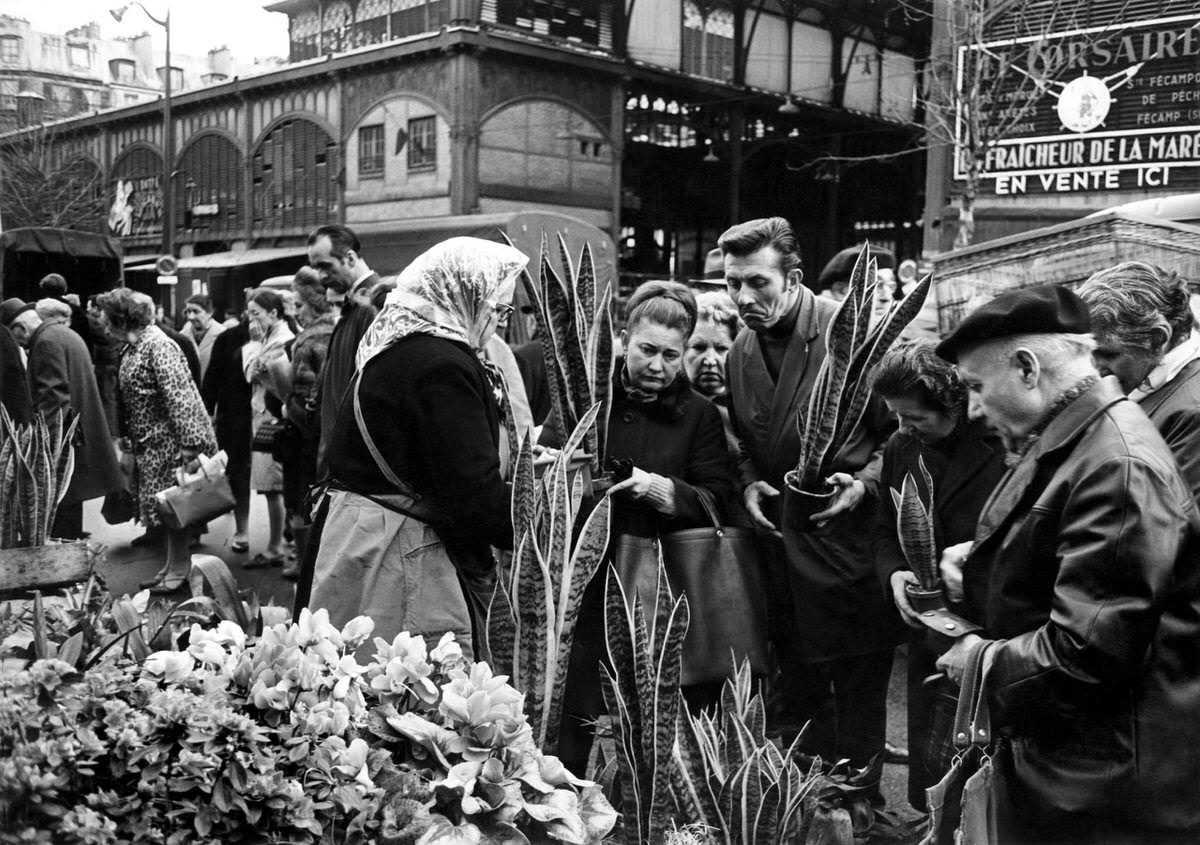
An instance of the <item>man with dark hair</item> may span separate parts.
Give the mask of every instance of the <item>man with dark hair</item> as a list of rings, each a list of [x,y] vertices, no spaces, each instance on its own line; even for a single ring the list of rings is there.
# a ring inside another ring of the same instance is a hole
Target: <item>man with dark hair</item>
[[[337,301],[343,297],[354,298],[360,305],[369,302],[370,290],[379,278],[362,258],[359,239],[349,227],[339,224],[326,224],[313,230],[307,241],[309,266],[318,271],[331,299]]]
[[[350,228],[340,224],[328,224],[315,228],[308,238],[308,265],[320,274],[330,301],[341,302],[341,314],[331,336],[317,400],[320,408],[320,441],[318,449],[318,480],[326,474],[325,453],[329,435],[336,420],[342,398],[355,372],[355,359],[359,343],[377,312],[371,302],[371,293],[380,280],[359,254],[360,246],[358,238]]]
[[[199,362],[201,383],[208,367],[215,338],[225,330],[224,325],[213,319],[213,305],[210,297],[205,294],[194,294],[186,300],[184,311],[186,321],[180,333],[195,345]]]
[[[974,311],[936,348],[940,357],[955,363],[968,392],[968,414],[999,432],[1010,455],[1010,467],[980,514],[973,542],[947,546],[939,563],[951,593],[958,583],[968,604],[983,608],[983,637],[968,633],[937,661],[953,682],[961,684],[967,663],[988,648],[986,687],[992,722],[1010,742],[1001,782],[1015,830],[999,830],[999,842],[1068,845],[1104,843],[1194,843],[1200,840],[1200,753],[1200,568],[1197,555],[1200,515],[1161,435],[1113,377],[1100,377],[1092,358],[1094,343],[1088,305],[1065,287],[1046,285],[1003,294]]]
[[[57,273],[50,273],[43,277],[38,284],[43,297],[55,299],[68,305],[71,310],[69,325],[84,341],[90,355],[94,353],[94,340],[89,322],[83,309],[78,301],[78,297],[69,295],[67,282],[63,276]]]
[[[798,728],[812,718],[806,746],[830,760],[849,758],[853,766],[864,767],[885,752],[886,698],[894,648],[903,636],[875,575],[869,537],[874,505],[863,479],[877,477],[882,445],[893,428],[880,401],[873,398],[859,429],[836,460],[831,482],[839,491],[832,505],[812,518],[828,524],[819,532],[780,531],[763,508],[779,502],[786,472],[794,468],[801,448],[796,416],[804,411],[826,351],[824,333],[839,305],[816,296],[802,284],[803,275],[794,232],[786,220],[776,217],[749,221],[730,228],[720,238],[728,291],[745,323],[728,354],[727,376],[731,418],[739,440],[739,473],[745,506],[763,537],[768,567],[777,583],[774,595],[791,596],[791,607],[777,607],[771,631],[781,659],[779,699],[791,712],[776,715],[782,728]]]

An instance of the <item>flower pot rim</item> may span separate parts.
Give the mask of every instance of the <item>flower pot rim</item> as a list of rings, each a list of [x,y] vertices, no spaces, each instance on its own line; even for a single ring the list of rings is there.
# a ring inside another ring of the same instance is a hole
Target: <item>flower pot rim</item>
[[[784,480],[786,485],[792,493],[816,498],[831,497],[837,493],[838,489],[836,485],[826,482],[823,490],[817,491],[806,490],[798,486],[795,481],[798,475],[794,469],[785,474]]]

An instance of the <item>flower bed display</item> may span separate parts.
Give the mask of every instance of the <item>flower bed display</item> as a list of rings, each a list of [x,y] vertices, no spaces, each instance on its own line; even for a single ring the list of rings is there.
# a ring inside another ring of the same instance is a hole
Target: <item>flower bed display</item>
[[[109,843],[477,843],[596,842],[609,833],[617,816],[597,786],[571,776],[557,759],[538,751],[523,711],[523,696],[485,663],[470,663],[450,634],[429,649],[423,639],[402,632],[390,643],[376,637],[374,658],[363,665],[354,654],[370,637],[374,623],[361,616],[338,631],[323,610],[303,611],[298,622],[270,625],[255,637],[230,620],[165,629],[174,648],[150,652],[138,663],[124,647],[107,649],[83,670],[59,659],[39,659],[0,678],[0,842]],[[18,633],[5,644],[25,644]],[[146,641],[161,643],[151,630]]]

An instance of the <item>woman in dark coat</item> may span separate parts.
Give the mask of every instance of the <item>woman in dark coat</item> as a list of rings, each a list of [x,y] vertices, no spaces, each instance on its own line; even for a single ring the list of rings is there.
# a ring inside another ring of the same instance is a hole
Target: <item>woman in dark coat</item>
[[[501,477],[499,464],[500,374],[481,361],[482,349],[510,308],[517,277],[529,259],[514,248],[475,238],[451,238],[426,251],[407,267],[359,345],[356,373],[339,411],[325,454],[332,479],[314,525],[315,551],[312,558],[311,607],[327,609],[331,622],[339,627],[360,614],[375,621],[374,635],[390,642],[402,630],[436,641],[444,632],[453,632],[465,650],[470,651],[475,623],[466,590],[493,577],[491,547],[512,548],[510,489]],[[303,570],[297,603],[304,601]]]
[[[921,469],[922,462],[933,480],[934,537],[937,556],[948,546],[972,540],[981,509],[1005,470],[1003,444],[982,422],[966,419],[966,392],[952,365],[936,356],[934,341],[918,340],[899,345],[883,357],[875,373],[873,388],[899,420],[900,426],[885,445],[877,501],[873,548],[880,577],[900,616],[910,628],[908,666],[909,801],[914,807],[925,809],[925,789],[938,781],[945,772],[926,752],[946,737],[932,737],[932,713],[939,689],[924,686],[922,680],[937,673],[935,652],[926,644],[926,629],[918,620],[906,596],[905,587],[918,581],[900,547],[898,517],[890,490],[901,491],[907,475],[912,477],[927,508],[930,500]],[[981,621],[981,609],[954,605],[952,609],[969,619]],[[953,701],[953,685],[945,690],[944,701]]]
[[[725,523],[738,511],[731,473],[732,465],[718,408],[693,389],[683,369],[685,345],[696,324],[696,303],[690,290],[680,283],[648,281],[637,289],[627,303],[627,327],[621,338],[626,353],[615,377],[606,440],[606,459],[631,469],[629,477],[608,490],[613,500],[611,535],[615,544],[620,536],[653,537],[669,532],[712,524],[700,500],[701,491],[711,495]],[[596,577],[589,586],[580,612],[564,701],[565,716],[560,750],[563,760],[578,771],[587,758],[592,732],[584,726],[602,711],[598,666],[603,654],[603,577]],[[684,690],[693,706],[715,702],[720,684],[701,684]],[[656,577],[652,572],[629,573],[631,580],[647,583]],[[648,561],[641,561],[641,567],[654,566]],[[691,624],[704,624],[697,616]]]

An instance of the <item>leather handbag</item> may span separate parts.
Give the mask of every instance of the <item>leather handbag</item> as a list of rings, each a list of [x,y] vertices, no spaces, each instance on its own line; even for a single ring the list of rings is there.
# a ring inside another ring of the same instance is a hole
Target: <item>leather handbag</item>
[[[994,660],[994,643],[989,643],[972,653],[963,676],[953,730],[953,738],[957,753],[947,773],[938,784],[926,790],[930,826],[922,845],[998,845],[1010,838],[1004,834],[1011,829],[1012,809],[1004,773],[1009,770],[1010,749],[1006,740],[998,740],[992,733],[987,687],[987,678]]]
[[[765,674],[768,666],[765,621],[765,594],[755,540],[751,530],[723,526],[713,495],[705,489],[695,489],[712,525],[664,533],[658,538],[619,535],[614,542],[613,563],[627,597],[640,596],[644,607],[653,607],[660,553],[672,591],[687,596],[690,622],[683,646],[681,685],[719,682],[732,675],[742,660],[748,661],[754,674]]]
[[[226,474],[222,471],[210,471],[202,468],[200,477],[176,485],[156,494],[158,512],[169,529],[180,530],[206,522],[233,509],[236,501]]]

